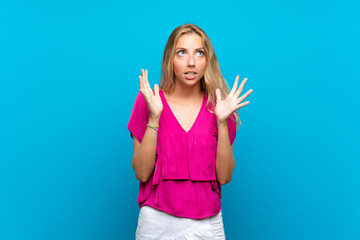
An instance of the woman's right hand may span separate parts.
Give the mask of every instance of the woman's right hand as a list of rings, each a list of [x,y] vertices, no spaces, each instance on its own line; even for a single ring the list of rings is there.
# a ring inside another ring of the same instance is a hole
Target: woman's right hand
[[[142,94],[147,104],[150,114],[149,121],[151,121],[153,125],[154,124],[158,124],[162,110],[163,110],[163,106],[161,98],[159,94],[159,88],[158,84],[154,84],[154,93],[152,90],[149,83],[148,78],[148,71],[143,69],[141,69],[142,76],[139,76],[140,91]]]

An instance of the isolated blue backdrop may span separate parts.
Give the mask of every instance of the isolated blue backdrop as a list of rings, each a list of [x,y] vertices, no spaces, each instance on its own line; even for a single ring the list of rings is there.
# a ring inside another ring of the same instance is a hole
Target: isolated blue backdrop
[[[231,183],[223,187],[222,206],[227,239],[261,240],[312,239],[360,239],[359,86],[359,41],[359,0],[332,1],[226,1],[135,1],[36,1],[0,0],[0,240],[19,239],[133,239],[137,222],[138,208],[137,204],[138,184],[131,166],[132,142],[126,127],[138,88],[138,77],[141,68],[149,69],[150,84],[158,83],[163,50],[168,37],[175,27],[191,21],[205,30],[212,41],[224,76],[231,86],[237,74],[248,79],[245,90],[252,88],[254,92],[249,97],[250,104],[240,110],[242,124],[234,144],[236,167]]]

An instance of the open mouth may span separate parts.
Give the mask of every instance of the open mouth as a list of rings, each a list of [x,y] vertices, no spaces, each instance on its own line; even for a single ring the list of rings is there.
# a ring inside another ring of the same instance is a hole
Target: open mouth
[[[196,77],[197,73],[193,71],[187,71],[189,72],[185,72],[185,78],[189,80],[194,79]]]

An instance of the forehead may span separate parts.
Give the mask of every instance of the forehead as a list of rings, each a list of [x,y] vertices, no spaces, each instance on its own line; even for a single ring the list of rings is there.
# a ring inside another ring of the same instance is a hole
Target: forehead
[[[203,42],[201,38],[198,34],[194,33],[187,33],[180,36],[180,37],[177,42],[175,48],[203,48]]]

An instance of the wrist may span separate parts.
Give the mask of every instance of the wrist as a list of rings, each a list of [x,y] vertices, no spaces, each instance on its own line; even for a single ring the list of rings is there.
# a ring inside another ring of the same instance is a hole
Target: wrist
[[[159,118],[157,117],[150,117],[148,123],[149,124],[153,126],[158,126],[159,124]]]
[[[228,124],[228,123],[227,119],[221,120],[217,119],[217,122],[218,126],[227,126]]]

